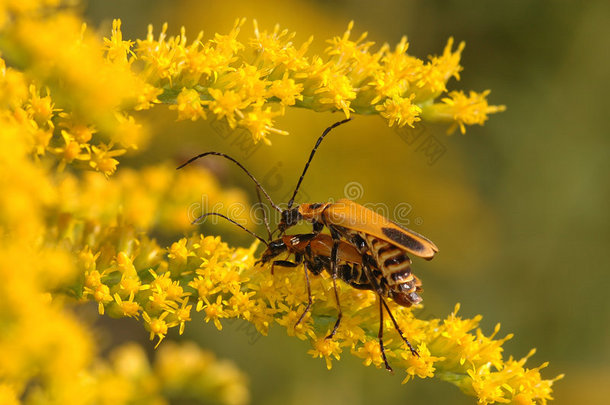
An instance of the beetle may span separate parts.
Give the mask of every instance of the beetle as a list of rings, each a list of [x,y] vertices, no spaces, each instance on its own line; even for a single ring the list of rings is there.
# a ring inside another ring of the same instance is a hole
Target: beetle
[[[399,285],[411,263],[407,253],[429,260],[439,251],[436,245],[425,237],[394,222],[359,204],[347,199],[341,199],[336,202],[316,203],[305,203],[293,207],[296,196],[311,162],[324,137],[334,128],[350,120],[346,119],[335,123],[326,129],[318,139],[312,150],[287,206],[284,210],[274,203],[270,196],[258,181],[240,162],[226,154],[218,152],[206,152],[193,157],[178,167],[180,169],[196,160],[210,155],[221,156],[235,163],[250,177],[274,209],[281,213],[281,219],[277,228],[281,236],[289,228],[304,220],[312,223],[313,234],[320,234],[325,226],[329,229],[333,242],[330,258],[332,262],[337,260],[337,252],[343,240],[352,244],[362,256],[370,254],[375,262],[375,267],[379,269],[389,285]],[[336,261],[331,269],[333,284],[338,276]],[[382,286],[376,287],[370,278],[371,285],[377,289],[381,297],[383,293]],[[329,336],[332,337],[338,328],[341,316]]]
[[[355,235],[370,235],[394,245],[416,256],[429,260],[439,251],[433,242],[421,235],[392,221],[361,205],[347,199],[341,199],[336,202],[318,203],[303,203],[293,208],[294,201],[311,162],[319,146],[326,135],[334,128],[351,120],[346,119],[335,123],[326,129],[316,142],[312,150],[286,209],[282,210],[272,199],[260,183],[240,162],[226,154],[219,152],[206,152],[193,157],[178,167],[180,169],[200,158],[211,155],[223,157],[231,161],[241,168],[253,181],[275,210],[281,213],[281,219],[278,225],[280,235],[303,219],[312,223],[314,233],[319,233],[326,225],[337,240],[340,236],[351,239]]]
[[[337,274],[340,279],[355,288],[360,289],[377,291],[379,295],[391,298],[400,305],[408,307],[414,304],[419,304],[423,299],[416,293],[421,291],[421,282],[416,276],[412,274],[409,266],[393,273],[393,277],[389,280],[377,266],[377,261],[367,254],[363,255],[352,245],[343,241],[336,242],[329,234],[311,234],[285,235],[267,244],[267,248],[263,253],[259,262],[266,263],[285,252],[294,254],[296,261],[274,260],[272,264],[287,267],[295,267],[303,262],[314,275],[318,275],[325,270],[331,275],[333,266],[332,253],[333,247],[337,244]],[[374,243],[384,244],[379,241]]]
[[[421,235],[394,222],[359,204],[347,199],[341,199],[336,202],[322,203],[307,203],[282,211],[282,218],[277,228],[282,232],[295,225],[303,219],[313,223],[314,231],[321,231],[325,225],[331,232],[348,239],[354,239],[355,235],[362,236],[366,235],[386,242],[419,257],[430,261],[439,250],[433,242]]]
[[[410,270],[411,260],[407,253],[411,253],[417,256],[430,260],[438,250],[434,243],[414,232],[406,229],[378,214],[349,200],[343,199],[335,203],[301,205],[294,210],[300,214],[300,210],[308,214],[309,219],[325,226],[330,230],[334,240],[347,240],[354,246],[361,255],[370,254],[381,271],[388,286],[399,287],[406,281],[410,281],[411,274]],[[399,295],[394,299],[398,303],[405,295]],[[404,237],[408,231],[409,238]]]
[[[295,261],[275,260],[272,264],[288,267],[296,267],[299,263],[304,263],[308,294],[308,304],[294,327],[300,323],[312,305],[311,293],[307,271],[311,271],[315,275],[319,275],[323,270],[332,275],[336,273],[337,277],[356,289],[376,291],[379,301],[379,328],[378,337],[382,359],[387,370],[393,371],[387,359],[383,342],[383,307],[387,311],[397,331],[410,350],[413,355],[419,356],[403,333],[384,298],[389,297],[402,306],[408,307],[419,303],[423,300],[417,293],[422,291],[421,286],[421,281],[407,269],[402,269],[401,278],[395,278],[391,284],[381,270],[376,266],[377,262],[368,254],[363,255],[352,245],[343,241],[336,242],[330,235],[321,233],[312,233],[297,235],[284,235],[280,238],[269,243],[267,249],[262,255],[261,262],[265,263],[285,252],[292,253],[295,257]],[[338,304],[339,315],[332,333],[327,337],[332,337],[336,331],[342,316],[336,285],[334,285],[335,296]],[[336,258],[332,256],[336,248]]]
[[[267,247],[258,262],[263,264],[272,262],[272,273],[275,266],[294,268],[303,263],[308,295],[308,304],[294,326],[297,327],[311,308],[312,302],[312,297],[308,271],[315,275],[319,275],[324,271],[330,274],[336,274],[338,278],[356,289],[369,290],[376,292],[379,300],[380,310],[380,320],[378,336],[382,356],[386,369],[393,371],[386,358],[383,340],[383,306],[386,309],[397,331],[414,355],[418,355],[416,351],[405,337],[384,298],[389,297],[401,306],[409,307],[422,301],[418,293],[422,291],[421,282],[416,276],[412,274],[409,266],[400,272],[401,277],[395,277],[392,282],[388,282],[387,278],[377,266],[377,262],[368,254],[362,255],[352,244],[342,241],[336,241],[329,234],[317,233],[290,235],[284,235],[277,239],[268,242],[253,232],[220,213],[205,213],[203,217],[211,215],[219,216],[231,222],[263,242]],[[332,333],[328,337],[332,337],[337,328],[342,314],[336,285],[333,278],[335,297],[337,301],[339,314]],[[285,252],[294,256],[294,261],[284,260],[273,260]]]

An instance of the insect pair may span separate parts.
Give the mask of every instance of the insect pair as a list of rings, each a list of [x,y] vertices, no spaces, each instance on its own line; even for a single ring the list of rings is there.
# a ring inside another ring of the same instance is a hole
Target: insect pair
[[[267,247],[260,261],[266,263],[283,253],[293,254],[295,261],[275,260],[272,264],[287,267],[296,267],[299,263],[304,263],[308,294],[308,305],[298,321],[297,326],[309,310],[312,302],[308,271],[316,275],[325,270],[331,275],[338,309],[338,318],[328,338],[332,338],[340,325],[342,314],[336,282],[337,278],[356,288],[375,291],[379,299],[380,323],[378,337],[382,356],[387,370],[392,370],[387,360],[383,343],[383,307],[387,311],[397,331],[413,355],[418,355],[400,328],[384,298],[392,298],[398,305],[409,306],[419,303],[422,299],[417,293],[421,288],[421,282],[411,273],[409,253],[430,260],[438,250],[434,243],[422,236],[391,221],[369,209],[347,199],[341,199],[336,202],[294,205],[294,201],[309,166],[322,140],[334,128],[348,121],[348,119],[336,123],[326,129],[318,139],[312,151],[285,211],[276,205],[257,179],[238,161],[223,153],[209,152],[198,155],[181,165],[179,169],[198,159],[211,155],[220,156],[233,162],[241,168],[253,181],[271,205],[282,216],[277,228],[280,238],[273,241],[266,217],[265,221],[269,234],[268,242],[229,218],[217,213],[207,213],[192,222],[198,222],[208,215],[217,215],[229,220],[265,243]],[[303,220],[311,222],[313,229],[311,234],[284,235],[285,231]],[[325,226],[331,235],[321,233]]]

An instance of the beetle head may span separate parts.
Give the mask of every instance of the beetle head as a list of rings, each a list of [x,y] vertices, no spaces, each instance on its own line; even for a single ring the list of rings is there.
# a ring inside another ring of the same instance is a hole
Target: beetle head
[[[268,245],[266,250],[262,254],[260,261],[263,264],[268,262],[283,252],[287,249],[286,245],[282,239],[277,239],[279,240],[271,241]]]
[[[278,229],[283,233],[286,229],[295,225],[302,219],[302,215],[299,211],[299,207],[296,207],[282,211],[281,217],[281,221],[278,225]]]

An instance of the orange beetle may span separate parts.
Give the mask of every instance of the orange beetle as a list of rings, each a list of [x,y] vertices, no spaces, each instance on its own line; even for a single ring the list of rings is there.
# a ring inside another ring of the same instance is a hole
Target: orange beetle
[[[336,274],[338,278],[355,288],[374,291],[378,294],[380,317],[378,337],[382,358],[387,370],[393,371],[387,360],[383,340],[383,306],[386,309],[398,333],[414,355],[419,355],[404,335],[383,297],[390,297],[400,305],[408,307],[423,301],[417,293],[421,291],[421,281],[411,273],[409,266],[393,273],[401,277],[391,277],[392,283],[388,278],[377,266],[377,262],[368,254],[362,254],[352,245],[343,241],[334,240],[329,234],[284,235],[279,239],[268,243],[260,261],[264,264],[284,252],[294,253],[295,261],[276,260],[272,264],[288,267],[295,267],[302,261],[305,265],[305,275],[307,283],[308,297],[308,304],[295,325],[299,324],[309,310],[312,304],[311,292],[307,270],[318,276],[324,270],[332,275]],[[334,285],[335,296],[338,305],[339,315],[332,332],[328,337],[332,337],[335,333],[342,317],[342,313],[336,286]]]
[[[318,275],[324,270],[332,274],[333,261],[331,260],[333,247],[337,244],[336,262],[338,266],[337,270],[339,278],[353,287],[359,289],[377,291],[379,295],[391,298],[400,305],[408,307],[421,302],[422,298],[416,293],[421,291],[421,281],[411,273],[410,266],[402,270],[401,274],[388,281],[369,254],[361,255],[353,245],[346,242],[333,240],[330,235],[309,233],[311,234],[285,235],[279,239],[269,242],[259,261],[263,263],[267,263],[282,253],[287,252],[295,255],[295,262],[276,260],[272,264],[288,267],[294,267],[303,262],[314,275]]]
[[[294,326],[297,327],[311,308],[312,302],[312,297],[308,271],[315,275],[319,275],[324,271],[333,274],[354,288],[373,291],[377,293],[379,299],[380,317],[378,337],[381,353],[386,369],[393,371],[386,358],[383,340],[383,307],[387,311],[397,331],[414,355],[418,355],[400,328],[384,298],[391,298],[400,305],[408,307],[421,302],[422,298],[417,293],[422,291],[420,280],[411,273],[409,266],[400,272],[400,277],[393,277],[393,282],[389,282],[387,278],[377,266],[377,262],[368,254],[361,254],[352,244],[342,241],[337,241],[327,234],[312,234],[284,235],[280,238],[269,242],[227,217],[219,213],[206,213],[203,217],[211,215],[219,216],[231,222],[263,242],[267,247],[258,263],[267,263],[273,260],[272,267],[277,266],[294,268],[303,263],[308,295],[308,304]],[[333,336],[337,329],[342,315],[337,289],[335,283],[335,296],[337,301],[339,314],[332,332],[328,337]],[[284,253],[294,254],[294,261],[273,259]]]
[[[390,243],[414,255],[429,260],[439,251],[436,245],[425,237],[394,222],[359,204],[347,199],[341,199],[333,203],[324,203],[304,204],[282,211],[282,219],[278,226],[279,232],[283,232],[288,228],[295,225],[302,219],[314,223],[314,228],[321,230],[319,224],[328,227],[331,232],[335,231],[342,236],[349,239],[355,235],[367,235]]]
[[[370,257],[380,271],[389,286],[401,285],[406,274],[410,274],[410,259],[407,252],[430,261],[438,251],[436,245],[422,235],[403,227],[365,207],[350,200],[342,199],[333,203],[302,204],[293,208],[294,200],[317,149],[326,135],[334,128],[348,121],[347,119],[329,126],[317,140],[285,210],[276,205],[257,179],[239,162],[226,154],[218,152],[206,152],[192,158],[177,168],[181,168],[200,158],[210,155],[221,156],[235,163],[252,179],[274,209],[281,213],[281,219],[277,229],[282,234],[289,228],[304,220],[312,222],[314,234],[319,234],[325,226],[330,230],[333,244],[330,257],[332,262],[331,273],[334,282],[339,275],[337,271],[337,258],[336,253],[344,240],[352,244],[363,257]],[[373,280],[368,279],[381,298],[383,290],[374,285]],[[341,320],[340,316],[330,336],[334,335]],[[413,354],[418,353],[409,345]],[[397,296],[398,304],[402,296]]]

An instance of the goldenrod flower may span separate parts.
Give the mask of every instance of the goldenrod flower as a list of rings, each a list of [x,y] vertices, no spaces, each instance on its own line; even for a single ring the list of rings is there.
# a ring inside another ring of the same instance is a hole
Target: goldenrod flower
[[[224,309],[224,303],[221,295],[218,295],[215,302],[210,302],[207,298],[203,298],[206,303],[202,308],[206,315],[205,320],[207,324],[211,319],[218,330],[222,330],[222,325],[219,319],[227,317],[227,313]]]
[[[176,105],[170,106],[170,109],[174,109],[178,111],[178,120],[190,119],[190,120],[194,121],[200,118],[205,118],[206,116],[199,93],[192,89],[183,88],[176,100]]]
[[[419,116],[422,110],[419,106],[412,104],[412,101],[415,96],[413,93],[407,100],[399,96],[393,96],[385,100],[385,102],[381,105],[376,106],[376,108],[384,118],[388,119],[390,127],[397,123],[399,127],[403,127],[405,125],[409,125],[410,127],[414,127],[414,123],[421,120]]]
[[[313,345],[314,348],[307,353],[311,354],[314,358],[324,358],[326,362],[326,367],[330,370],[332,367],[332,357],[339,361],[341,352],[342,352],[340,344],[337,340],[327,339],[326,336],[320,336],[315,338]]]
[[[123,301],[118,293],[115,293],[113,297],[116,303],[118,312],[112,311],[112,308],[108,315],[119,317],[133,317],[137,318],[142,309],[139,303],[133,301],[135,297],[135,293],[131,293],[126,301]]]
[[[449,93],[449,97],[443,98],[441,103],[434,103],[423,108],[422,116],[433,121],[448,122],[454,122],[448,131],[452,132],[458,125],[462,134],[465,134],[465,125],[483,125],[488,118],[489,114],[500,112],[505,110],[505,106],[492,106],[488,105],[486,98],[491,91],[487,90],[481,93],[471,91],[468,97],[461,91],[453,91]]]
[[[172,325],[169,324],[164,320],[170,312],[162,312],[160,316],[152,318],[147,312],[143,312],[143,316],[147,330],[151,331],[150,332],[150,339],[153,340],[156,336],[158,339],[157,343],[155,346],[156,349],[165,337],[169,329]]]
[[[121,155],[125,153],[124,149],[111,150],[112,145],[105,145],[103,144],[98,147],[94,146],[91,146],[91,151],[90,164],[92,168],[99,171],[107,176],[113,174],[116,169],[119,162],[113,158]]]
[[[190,316],[193,305],[188,305],[189,302],[188,297],[185,297],[182,302],[182,305],[178,308],[174,310],[170,310],[170,313],[172,313],[175,320],[179,325],[179,334],[182,335],[185,328],[186,322],[191,321],[191,317]]]
[[[383,361],[381,353],[381,349],[379,343],[374,340],[367,340],[363,345],[353,352],[353,354],[364,359],[363,363],[365,366],[369,366],[372,364],[379,368],[379,367],[383,366]],[[386,343],[390,343],[388,340]]]
[[[436,369],[434,365],[437,362],[446,360],[442,357],[432,356],[426,343],[424,342],[417,346],[417,349],[419,356],[414,356],[409,352],[402,353],[401,356],[405,361],[407,366],[406,371],[407,375],[403,381],[405,383],[415,376],[422,378],[429,378],[434,377],[434,373]]]
[[[43,97],[40,96],[35,86],[31,84],[30,89],[30,97],[26,107],[27,111],[35,122],[40,126],[47,126],[53,129],[53,124],[51,120],[55,112],[60,111],[60,110],[54,108],[54,104],[51,98],[48,94],[50,90],[46,90],[47,95]]]
[[[133,45],[133,41],[124,41],[122,36],[121,27],[121,20],[113,20],[112,29],[112,34],[111,39],[104,38],[104,47],[106,51],[106,56],[109,61],[128,64],[134,61],[128,57],[134,55],[131,49]]]

